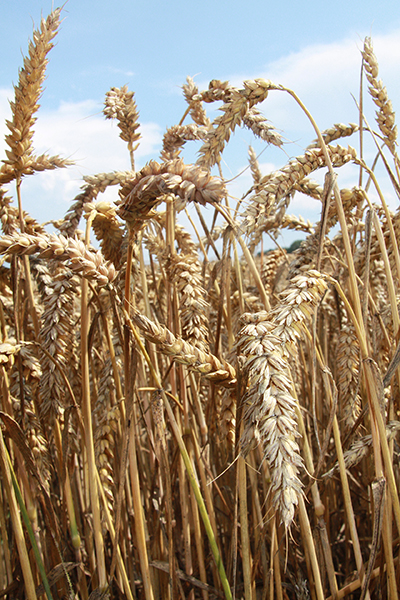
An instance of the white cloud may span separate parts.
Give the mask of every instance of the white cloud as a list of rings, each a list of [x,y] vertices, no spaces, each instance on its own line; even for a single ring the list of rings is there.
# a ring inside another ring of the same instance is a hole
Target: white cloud
[[[129,158],[125,143],[119,137],[119,128],[115,122],[104,121],[101,104],[90,99],[80,103],[64,102],[53,111],[40,109],[35,129],[34,143],[37,153],[59,154],[75,161],[77,166],[64,170],[42,173],[26,179],[23,186],[24,203],[27,210],[41,221],[62,216],[77,193],[82,182],[82,175],[129,168]],[[266,66],[264,72],[234,75],[229,79],[233,85],[241,86],[243,79],[263,77],[293,89],[310,111],[322,130],[337,122],[358,121],[357,109],[350,94],[358,95],[363,39],[354,37],[328,44],[311,45],[296,53],[291,53]],[[316,137],[308,119],[292,99],[286,93],[273,91],[262,105],[262,112],[283,134],[286,138],[295,142],[284,146],[285,153],[269,147],[262,158],[262,170],[264,174],[283,166],[291,156],[302,154],[305,146]],[[396,99],[400,94],[400,81],[398,74],[400,59],[400,30],[373,37],[374,49],[380,65],[380,75],[396,110]],[[151,158],[157,158],[161,144],[162,126],[154,122],[141,124],[142,141],[135,155],[138,168]],[[12,89],[0,89],[0,157],[4,156],[5,119],[11,117],[7,98],[13,98]],[[303,213],[304,218],[319,219],[320,206],[298,197],[288,212]],[[251,185],[251,174],[247,171],[231,185],[232,196],[240,197]],[[351,187],[357,183],[357,168],[338,169],[341,187]],[[246,143],[238,134],[231,141],[238,144],[238,158],[236,164],[243,164],[246,159]],[[375,107],[368,94],[365,82],[365,110],[373,126]],[[370,164],[375,153],[373,145],[367,145],[365,155]],[[389,184],[384,192],[391,203],[397,202]],[[349,140],[344,139],[340,143],[358,146],[358,139],[354,136]],[[196,78],[200,89],[206,89],[209,84]],[[113,198],[116,190],[109,190],[108,196]],[[209,112],[214,109],[215,105],[206,105]],[[229,177],[229,164],[224,171]],[[181,93],[177,84],[174,89]]]
[[[291,53],[267,65],[262,72],[231,75],[230,80],[233,85],[241,87],[243,80],[260,77],[270,80],[276,84],[281,84],[293,90],[299,97],[315,119],[321,130],[339,122],[358,121],[358,115],[352,94],[358,99],[360,82],[361,52],[363,45],[363,38],[352,37],[327,44],[313,44],[297,52]],[[306,135],[299,143],[301,148],[308,144],[311,137],[315,137],[308,119],[289,95],[279,91],[271,91],[267,99],[262,106],[263,114],[290,139],[294,140],[296,134]],[[396,110],[396,100],[400,94],[399,66],[400,62],[400,29],[385,35],[380,35],[372,38],[374,49],[379,65],[379,73]],[[364,98],[366,114],[372,121],[375,107],[367,91],[367,84],[364,79]],[[202,82],[206,87],[209,83]]]

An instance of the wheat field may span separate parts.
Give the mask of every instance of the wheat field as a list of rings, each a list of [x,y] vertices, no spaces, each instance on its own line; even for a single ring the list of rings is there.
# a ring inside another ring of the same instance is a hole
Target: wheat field
[[[69,159],[34,153],[34,126],[48,59],[60,23],[61,9],[55,9],[36,29],[19,73],[7,123],[6,154],[0,166],[0,327],[1,408],[0,413],[0,599],[196,599],[220,598],[254,600],[397,599],[400,586],[399,417],[400,352],[399,347],[400,213],[390,211],[374,170],[382,164],[396,196],[400,197],[400,174],[395,117],[370,39],[366,37],[360,59],[366,88],[363,101],[375,103],[377,122],[370,126],[360,111],[358,124],[336,124],[322,132],[294,90],[264,79],[244,81],[241,88],[215,79],[201,92],[189,76],[182,87],[186,109],[176,125],[165,130],[161,155],[136,172],[134,156],[141,139],[138,106],[127,86],[106,92],[103,117],[116,120],[130,157],[131,169],[86,176],[66,215],[53,224],[53,233],[24,210],[24,179],[40,171],[69,167]],[[244,126],[267,145],[284,146],[284,138],[256,106],[274,93],[287,94],[309,120],[316,133],[309,145],[275,172],[264,174],[252,146],[247,157],[253,185],[236,199],[223,172],[223,152],[235,130]],[[296,192],[320,202],[320,220],[314,224],[289,212]],[[279,235],[287,229],[302,232],[306,240],[291,254],[279,245]],[[355,164],[357,175],[353,188],[341,188],[341,166]],[[376,160],[366,165],[362,152],[364,137],[376,143]],[[198,146],[198,162],[187,165],[183,155],[187,141]],[[119,200],[113,204],[101,198],[108,186],[117,186]],[[213,121],[207,114],[207,107],[216,103],[222,109]],[[323,186],[312,178],[317,170],[325,176]],[[182,214],[192,223],[189,231],[180,224]],[[349,136],[354,146],[339,144]]]

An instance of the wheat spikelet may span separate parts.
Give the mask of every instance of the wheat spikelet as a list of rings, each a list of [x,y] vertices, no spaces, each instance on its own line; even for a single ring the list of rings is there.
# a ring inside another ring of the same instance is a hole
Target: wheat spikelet
[[[369,434],[356,440],[348,450],[344,454],[344,458],[346,469],[350,469],[360,463],[363,458],[369,454],[373,445],[373,440],[372,435]],[[388,422],[386,429],[386,435],[389,442],[394,439],[400,430],[400,422],[395,420]],[[324,478],[329,478],[333,476],[338,469],[337,463],[332,469],[323,475]]]
[[[283,217],[281,223],[281,228],[284,229],[294,230],[298,231],[302,231],[310,234],[314,232],[314,225],[308,220],[306,221],[301,215],[297,216],[293,215],[290,215],[286,213]]]
[[[114,490],[115,486],[114,479],[115,458],[114,454],[115,442],[115,435],[118,430],[118,426],[121,420],[120,408],[118,404],[110,405],[108,396],[110,395],[109,386],[112,386],[112,370],[109,364],[99,383],[99,394],[95,409],[94,414],[99,416],[98,423],[95,433],[95,445],[96,461],[99,468],[99,473],[107,500],[110,512],[113,513],[114,509]]]
[[[63,220],[58,222],[56,225],[63,234],[72,238],[75,234],[84,210],[85,204],[92,202],[96,199],[99,193],[103,193],[109,186],[122,185],[128,180],[132,178],[132,171],[116,171],[108,173],[101,173],[94,175],[84,177],[85,185],[81,187],[82,191],[75,197],[74,201]]]
[[[76,234],[78,226],[84,210],[85,203],[93,201],[97,196],[96,190],[90,184],[82,187],[82,192],[76,196],[72,205],[71,205],[64,218],[56,224],[58,228],[64,236],[72,237]]]
[[[281,520],[287,529],[291,527],[302,486],[298,474],[303,465],[296,440],[298,436],[295,412],[296,401],[292,394],[287,362],[281,351],[282,340],[273,334],[274,326],[266,312],[248,316],[248,322],[239,333],[238,347],[245,358],[244,368],[248,379],[248,388],[243,399],[245,404],[244,421],[244,430],[240,443],[241,451],[245,457],[255,442],[261,444],[264,457],[268,462],[271,475],[273,503],[280,514]]]
[[[0,344],[0,364],[6,366],[6,368],[10,368],[13,366],[15,353],[19,351],[20,345],[15,343],[15,341],[8,340]]]
[[[308,178],[305,178],[300,181],[294,185],[294,190],[300,192],[309,196],[316,199],[321,200],[323,192],[322,186],[318,183]]]
[[[79,279],[72,273],[63,268],[52,274],[52,277],[42,292],[43,313],[41,317],[41,325],[40,336],[43,347],[54,360],[51,360],[47,354],[43,354],[41,361],[42,371],[43,372],[40,383],[41,395],[41,403],[40,410],[43,421],[52,424],[56,418],[60,417],[66,405],[66,393],[64,381],[60,372],[60,368],[65,371],[68,367],[75,340],[74,327],[74,312],[73,308],[79,291]]]
[[[220,412],[220,434],[222,439],[226,438],[229,444],[233,447],[235,442],[236,432],[236,407],[237,409],[236,394],[231,391],[233,390],[224,389],[222,393],[221,404],[219,412]]]
[[[264,255],[263,260],[263,266],[261,276],[263,283],[270,296],[274,290],[275,284],[275,279],[279,268],[287,259],[286,252],[279,249],[271,251]]]
[[[179,249],[181,250],[182,254],[186,254],[197,255],[197,246],[193,239],[192,235],[182,226],[176,222],[175,227],[175,238]]]
[[[359,130],[359,126],[354,123],[350,123],[347,125],[342,123],[338,123],[320,133],[323,137],[325,144],[330,144],[334,141],[340,138],[348,137]],[[307,146],[307,150],[312,148],[319,147],[319,141],[315,139],[312,143]]]
[[[249,156],[249,163],[253,179],[254,186],[256,186],[260,181],[262,177],[262,175],[257,158],[257,156],[252,146],[249,146],[248,154]]]
[[[209,305],[205,299],[206,293],[201,284],[201,267],[198,259],[197,254],[181,254],[171,256],[171,276],[176,285],[179,296],[179,305],[182,327],[182,338],[206,353],[209,349],[208,338],[208,318],[207,314]]]
[[[99,193],[103,193],[108,187],[118,185],[123,185],[132,178],[132,171],[114,171],[109,173],[100,173],[95,175],[87,176],[83,178],[87,185],[91,187],[96,195]]]
[[[271,311],[271,316],[276,326],[274,333],[284,341],[289,355],[293,351],[293,346],[301,333],[306,319],[310,319],[316,307],[327,289],[327,285],[324,276],[315,270],[310,270],[301,275],[298,275],[291,279],[289,285],[280,295],[280,303]]]
[[[18,226],[19,224],[17,216],[13,210],[13,208],[11,205],[12,201],[11,197],[5,195],[6,193],[4,189],[0,188],[0,215],[1,225],[3,233],[7,234],[11,234],[18,230]]]
[[[266,217],[263,221],[262,225],[257,232],[257,236],[254,236],[252,240],[252,245],[256,244],[262,233],[267,232],[277,235],[283,229],[302,231],[310,234],[314,232],[314,226],[309,220],[305,221],[301,216],[290,215],[287,213],[283,212],[283,215],[279,214]]]
[[[315,260],[315,258],[319,245],[319,236],[317,232],[309,235],[300,245],[298,249],[293,253],[289,271],[289,277],[291,278],[308,268],[311,268]]]
[[[361,411],[361,399],[358,393],[359,381],[360,351],[354,328],[351,324],[347,324],[342,327],[339,336],[337,350],[338,380],[338,388],[346,429],[350,430],[356,421]]]
[[[37,397],[37,390],[42,373],[39,361],[35,355],[31,344],[21,344],[18,347],[18,354],[19,360],[18,365],[15,365],[12,371],[10,379],[10,386],[9,390],[12,396],[20,401],[24,400],[24,406],[33,402],[33,399]]]
[[[280,147],[284,144],[280,135],[273,126],[269,124],[267,119],[263,116],[257,108],[251,107],[243,117],[243,124],[255,134],[258,137],[269,144]]]
[[[370,273],[369,278],[369,282],[372,296],[379,310],[381,310],[388,305],[387,283],[384,265],[384,261],[375,259],[377,260],[372,260]]]
[[[364,41],[364,47],[362,53],[364,70],[368,81],[370,85],[369,90],[374,102],[378,108],[376,113],[378,125],[383,135],[384,140],[392,153],[395,153],[395,149],[397,137],[397,127],[395,124],[395,114],[393,110],[392,104],[388,97],[386,87],[384,87],[382,81],[377,79],[379,73],[378,62],[373,51],[372,38],[366,37]]]
[[[232,325],[233,332],[237,333],[242,327],[241,319],[243,313],[257,313],[262,310],[263,306],[262,302],[260,300],[259,295],[255,295],[253,290],[245,290],[241,293],[236,288],[231,295]],[[237,280],[235,276],[233,279],[233,284],[237,287]],[[216,305],[214,309],[216,312],[218,308],[218,299],[216,299]]]
[[[356,186],[351,189],[345,188],[340,189],[340,195],[344,211],[347,219],[349,220],[351,211],[356,207],[361,205],[363,201],[364,197],[364,191]],[[336,207],[335,202],[331,202],[330,204],[327,221],[327,228],[328,230],[334,227],[338,221],[337,211]]]
[[[11,235],[14,233],[19,234],[20,226],[18,208],[12,204],[12,198],[0,194],[0,218],[3,232],[7,235]],[[28,233],[33,235],[46,233],[43,225],[39,224],[31,215],[24,211],[22,213],[24,224],[24,230]]]
[[[251,447],[253,440],[262,444],[263,453],[270,466],[274,506],[279,510],[284,527],[289,528],[292,523],[302,485],[298,477],[298,471],[302,466],[302,461],[296,440],[298,436],[295,409],[297,402],[293,395],[288,363],[289,356],[295,354],[295,345],[301,334],[306,320],[310,318],[327,287],[323,275],[313,270],[303,275],[293,278],[285,291],[280,294],[280,302],[269,314],[264,311],[254,315],[246,315],[247,323],[240,332],[238,346],[246,360],[244,368],[248,378],[248,388],[243,400],[247,406],[244,415],[245,425],[240,447],[245,455]]]
[[[12,121],[6,121],[10,134],[5,137],[10,150],[6,150],[7,158],[5,162],[6,169],[0,168],[0,176],[5,172],[10,172],[10,166],[14,174],[14,178],[17,174],[27,174],[34,165],[32,142],[33,132],[33,126],[36,120],[34,115],[38,109],[38,102],[41,92],[47,64],[47,55],[53,46],[52,41],[56,34],[59,26],[61,9],[58,8],[48,16],[46,20],[42,19],[40,29],[33,32],[33,42],[29,42],[29,55],[24,58],[24,65],[19,74],[19,82],[15,89],[15,102],[10,102],[12,113]],[[45,158],[41,157],[42,162],[45,163]]]
[[[232,87],[228,81],[223,82],[215,79],[210,81],[208,90],[201,92],[199,96],[194,96],[191,98],[195,101],[203,101],[207,103],[211,103],[217,101],[222,101],[227,102],[230,100],[232,93],[236,88]]]
[[[12,398],[12,407],[14,418],[24,431],[24,437],[32,453],[37,468],[42,478],[43,484],[48,491],[50,487],[51,461],[48,442],[44,436],[42,427],[39,419],[35,411],[34,403],[32,398],[24,398],[24,419],[22,419],[21,401],[16,398]]]

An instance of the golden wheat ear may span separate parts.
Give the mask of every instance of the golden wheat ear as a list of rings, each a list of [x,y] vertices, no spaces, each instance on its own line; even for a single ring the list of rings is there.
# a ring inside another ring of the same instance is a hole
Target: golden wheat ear
[[[24,67],[20,70],[18,85],[14,86],[15,98],[10,104],[12,113],[12,121],[5,121],[10,133],[5,138],[9,148],[6,152],[7,157],[0,170],[0,182],[7,183],[13,179],[35,172],[69,166],[73,162],[57,157],[50,157],[43,155],[38,157],[34,156],[32,141],[34,132],[33,127],[36,121],[35,114],[39,107],[38,103],[41,93],[48,61],[47,56],[53,46],[53,40],[57,33],[60,23],[61,8],[58,8],[45,19],[42,19],[40,28],[33,32],[33,40],[29,44],[28,56],[24,57]]]
[[[367,79],[370,85],[369,90],[374,102],[378,108],[376,112],[377,122],[383,136],[384,141],[394,155],[396,151],[397,131],[397,127],[395,123],[395,113],[393,109],[392,103],[389,99],[386,88],[378,77],[379,73],[379,65],[373,50],[372,38],[366,37],[364,41],[364,47],[362,53],[364,69]]]

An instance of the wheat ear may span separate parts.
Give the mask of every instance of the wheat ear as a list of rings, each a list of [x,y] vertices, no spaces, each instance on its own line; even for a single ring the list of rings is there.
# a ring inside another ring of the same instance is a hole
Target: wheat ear
[[[165,354],[173,357],[176,361],[186,365],[191,369],[208,379],[225,387],[233,387],[236,383],[236,371],[228,362],[200,349],[184,340],[177,337],[168,329],[164,326],[154,322],[138,312],[134,312],[130,319],[137,325],[146,339],[156,344],[161,352]]]
[[[248,117],[247,124],[255,127],[258,123],[258,131],[263,131],[266,135],[266,129],[261,127],[261,122],[255,113],[248,115],[249,111],[255,104],[263,101],[267,96],[270,89],[275,89],[276,86],[269,81],[262,79],[257,79],[253,81],[245,81],[243,89],[237,90],[233,88],[229,91],[229,100],[222,106],[223,115],[217,118],[214,123],[215,127],[209,131],[205,142],[199,152],[200,156],[197,162],[202,166],[208,168],[212,167],[217,161],[221,153],[235,128],[243,123],[245,117]],[[276,140],[276,136],[270,138]]]
[[[218,202],[226,195],[226,189],[224,184],[220,179],[211,176],[209,172],[196,165],[185,165],[181,158],[160,164],[155,161],[151,161],[139,172],[134,175],[131,180],[125,183],[120,191],[121,200],[118,212],[119,216],[127,221],[132,227],[141,228],[144,221],[154,215],[154,208],[162,201],[164,194],[172,194],[181,200],[179,208],[183,208],[187,202],[193,201],[202,204]]]
[[[106,263],[101,252],[89,250],[82,241],[72,238],[66,238],[61,235],[50,234],[48,235],[36,235],[22,234],[18,236],[3,236],[0,240],[0,254],[25,255],[30,255],[38,253],[40,258],[52,258],[62,261],[67,261],[72,271],[80,273],[86,278],[95,281],[100,285],[106,285],[112,282],[115,277],[115,269],[113,265]]]
[[[5,137],[9,148],[6,152],[7,158],[4,165],[0,170],[0,176],[13,173],[13,178],[26,174],[35,170],[35,162],[32,145],[33,131],[33,126],[36,120],[34,116],[39,107],[38,102],[42,89],[47,63],[47,55],[53,46],[52,41],[56,34],[59,26],[61,9],[58,8],[48,16],[46,20],[42,19],[40,29],[33,31],[33,41],[29,43],[29,55],[24,58],[24,67],[20,70],[18,85],[14,87],[15,91],[15,102],[10,102],[12,113],[12,121],[6,121],[10,134]],[[56,167],[56,159],[51,160],[44,156],[35,160],[40,163],[46,168],[46,161]]]
[[[291,525],[302,488],[298,473],[303,464],[296,438],[298,437],[296,411],[297,401],[293,393],[291,378],[287,359],[296,352],[296,343],[303,331],[306,320],[310,318],[327,287],[325,280],[321,274],[312,270],[291,280],[290,285],[281,295],[281,301],[270,314],[264,311],[247,317],[248,322],[240,332],[238,346],[246,359],[244,370],[248,377],[248,388],[243,400],[247,406],[244,415],[245,428],[241,440],[241,451],[246,455],[250,449],[254,440],[262,445],[263,454],[270,467],[274,505],[279,510],[282,521],[287,529]]]
[[[103,111],[106,119],[118,119],[118,127],[121,129],[120,138],[128,143],[128,150],[130,154],[132,171],[135,167],[134,162],[134,151],[138,148],[141,135],[138,131],[139,127],[138,119],[139,115],[134,97],[134,92],[128,90],[127,85],[120,88],[112,87],[110,91],[106,93],[105,105]]]
[[[370,85],[369,90],[374,102],[378,108],[376,113],[378,125],[383,135],[386,144],[393,154],[395,150],[397,136],[397,127],[395,124],[395,114],[393,110],[392,104],[388,97],[386,87],[384,87],[382,81],[377,79],[379,73],[378,62],[374,53],[371,38],[366,37],[364,41],[364,47],[362,51],[364,70],[368,81]]]

